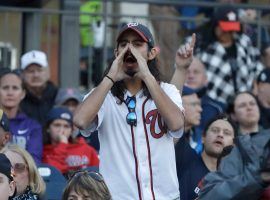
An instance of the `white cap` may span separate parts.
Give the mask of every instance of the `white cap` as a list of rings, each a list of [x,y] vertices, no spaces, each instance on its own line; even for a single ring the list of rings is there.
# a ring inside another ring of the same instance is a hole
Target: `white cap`
[[[47,67],[48,65],[47,57],[45,53],[41,51],[35,50],[33,50],[28,52],[23,55],[22,54],[21,61],[21,69],[23,70],[29,66],[31,64],[37,64],[41,66],[42,67]]]

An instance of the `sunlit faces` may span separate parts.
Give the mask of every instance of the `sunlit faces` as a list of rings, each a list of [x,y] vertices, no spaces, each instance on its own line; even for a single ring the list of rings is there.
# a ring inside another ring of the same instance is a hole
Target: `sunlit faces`
[[[235,98],[234,105],[234,113],[232,113],[232,118],[242,126],[248,126],[256,124],[259,122],[260,115],[259,110],[258,104],[253,96],[247,93],[241,93]]]
[[[13,194],[15,190],[15,185],[14,181],[10,181],[7,176],[1,173],[0,174],[0,195],[1,193],[0,199],[3,200],[8,200]]]
[[[21,101],[24,97],[25,95],[25,91],[22,87],[22,80],[17,75],[11,73],[4,75],[0,80],[0,103],[2,107],[10,109],[11,108],[18,107]]]
[[[65,120],[61,119],[55,119],[49,126],[49,130],[48,130],[51,137],[52,143],[58,143],[61,139],[62,136],[69,138],[71,136],[72,132],[72,127],[70,123]]]
[[[29,184],[29,176],[28,167],[27,167],[23,169],[25,170],[19,170],[21,171],[16,170],[16,171],[14,170],[15,175],[14,180],[16,182],[17,194],[22,194],[25,190],[26,188]],[[7,156],[11,163],[14,169],[15,167],[15,165],[19,163],[24,164],[26,167],[27,165],[25,161],[21,155],[15,152],[11,151],[6,151],[5,154]]]
[[[36,64],[30,64],[25,70],[24,68],[23,74],[25,82],[27,86],[27,87],[34,88],[44,87],[45,83],[47,82],[49,78],[49,74],[48,69],[47,67],[42,67]]]
[[[224,147],[228,146],[233,144],[234,133],[234,129],[228,121],[221,119],[214,121],[209,127],[206,132],[207,133],[203,135],[202,139],[204,146],[204,150],[207,155],[214,157],[218,157],[222,151]]]
[[[205,67],[201,61],[197,58],[194,58],[190,66],[188,67],[187,71],[186,80],[185,84],[189,87],[193,89],[198,89],[204,87],[207,83],[207,78],[206,74]]]
[[[149,47],[147,43],[135,32],[131,30],[129,30],[124,32],[119,40],[118,46],[116,51],[115,52],[115,56],[118,56],[128,44],[132,45],[136,50],[140,52],[141,55],[146,61],[154,59],[157,53],[156,49],[155,48],[149,49]],[[124,70],[128,75],[133,76],[138,70],[138,65],[137,61],[135,57],[131,52],[129,48],[128,51],[125,55],[123,59]]]
[[[182,97],[183,101],[183,105],[185,110],[185,120],[186,126],[192,126],[199,125],[200,123],[202,109],[201,106],[201,102],[196,93],[195,93],[191,95],[187,95]]]
[[[74,190],[72,190],[69,195],[67,200],[95,200],[93,199],[88,195],[86,193],[85,195],[81,195],[77,194]]]

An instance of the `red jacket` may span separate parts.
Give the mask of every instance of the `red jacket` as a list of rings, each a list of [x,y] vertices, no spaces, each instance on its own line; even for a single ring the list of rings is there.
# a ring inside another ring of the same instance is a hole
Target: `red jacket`
[[[94,148],[88,145],[83,138],[79,138],[77,142],[78,143],[67,143],[69,144],[61,143],[52,145],[50,144],[45,146],[43,150],[43,162],[51,165],[55,167],[61,171],[62,173],[66,173],[70,170],[75,170],[90,166],[98,166],[99,164],[99,159],[97,153]]]

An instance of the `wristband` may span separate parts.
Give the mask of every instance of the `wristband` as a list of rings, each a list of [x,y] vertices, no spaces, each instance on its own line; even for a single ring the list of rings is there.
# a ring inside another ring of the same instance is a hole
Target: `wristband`
[[[110,80],[111,80],[114,85],[115,83],[115,82],[112,78],[107,75],[104,77],[106,77]]]

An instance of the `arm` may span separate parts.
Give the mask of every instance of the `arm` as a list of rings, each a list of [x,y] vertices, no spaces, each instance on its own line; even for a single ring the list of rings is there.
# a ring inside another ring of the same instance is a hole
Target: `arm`
[[[132,53],[135,57],[138,63],[139,69],[135,76],[142,80],[146,85],[151,95],[159,112],[170,131],[176,131],[182,128],[184,124],[184,118],[182,113],[178,106],[171,100],[167,94],[163,91],[153,75],[151,73],[149,70],[146,59],[142,56],[138,50],[133,47],[133,45],[129,45],[129,47]],[[151,58],[153,59],[156,57],[154,56]],[[181,98],[180,96],[179,94],[179,98]]]
[[[175,58],[175,71],[171,80],[171,84],[174,84],[177,88],[179,90],[180,94],[182,93],[182,89],[185,82],[186,71],[193,59],[193,51],[195,44],[196,40],[196,36],[193,32],[192,37],[192,41],[180,47],[177,51]]]
[[[103,103],[107,94],[113,85],[113,81],[106,77],[105,77],[99,85],[95,89],[78,107],[75,111],[74,116],[74,124],[79,128],[83,130],[87,128],[90,124],[97,120],[97,114]],[[122,80],[126,76],[122,69],[123,57],[126,51],[127,51],[128,45],[126,47],[121,53],[114,61],[108,74],[109,77],[116,81]]]

